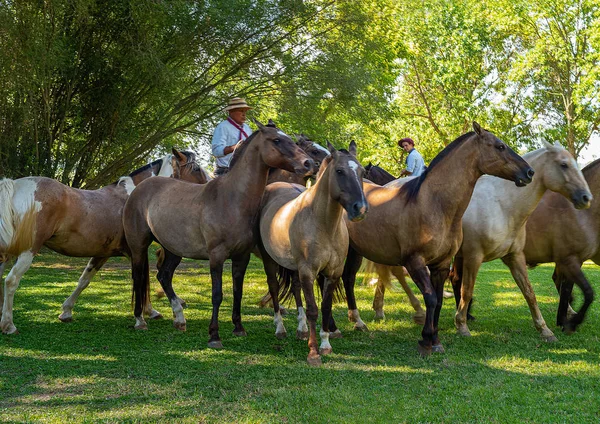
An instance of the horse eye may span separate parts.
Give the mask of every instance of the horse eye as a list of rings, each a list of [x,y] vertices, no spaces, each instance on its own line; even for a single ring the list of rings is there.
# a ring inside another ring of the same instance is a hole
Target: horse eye
[[[343,171],[339,169],[337,169],[336,172],[337,174],[342,175],[343,173]]]
[[[273,140],[274,144],[279,144],[281,140],[278,138],[277,138]]]
[[[568,164],[564,162],[560,164],[561,168],[566,169],[568,169]]]
[[[501,151],[503,151],[507,148],[506,147],[504,144],[500,144],[496,146],[497,149]]]

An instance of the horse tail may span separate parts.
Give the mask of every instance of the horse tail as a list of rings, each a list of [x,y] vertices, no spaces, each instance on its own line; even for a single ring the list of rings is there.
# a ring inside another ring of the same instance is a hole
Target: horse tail
[[[0,182],[0,262],[5,262],[10,256],[17,256],[33,247],[36,227],[36,218],[37,212],[33,201],[26,205],[22,214],[15,210],[13,203],[13,198],[15,190],[15,185],[14,180],[8,179],[2,179]]]
[[[341,303],[346,301],[346,294],[345,289],[343,284],[340,285],[341,279],[340,279],[334,290],[332,294],[332,303]],[[323,297],[323,289],[325,281],[325,277],[320,273],[317,277],[317,285],[318,289],[317,290],[319,295],[322,300]]]
[[[293,294],[293,274],[295,271],[290,270],[280,265],[279,267],[277,275],[279,286],[279,303],[283,304],[292,300]]]

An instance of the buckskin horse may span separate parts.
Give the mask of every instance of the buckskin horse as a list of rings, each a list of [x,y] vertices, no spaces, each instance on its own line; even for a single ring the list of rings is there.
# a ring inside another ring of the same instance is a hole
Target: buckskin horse
[[[276,335],[283,338],[286,334],[279,308],[278,295],[280,283],[277,277],[278,270],[282,273],[283,286],[289,290],[291,285],[300,283],[307,303],[306,315],[309,323],[309,352],[307,360],[310,365],[321,365],[320,355],[333,352],[329,340],[329,330],[328,325],[331,315],[333,291],[337,286],[341,277],[348,248],[348,234],[343,217],[344,209],[350,220],[357,221],[365,218],[368,208],[362,189],[362,176],[364,169],[356,159],[356,144],[351,142],[349,151],[343,150],[337,151],[332,145],[328,145],[331,154],[322,164],[315,184],[307,190],[292,184],[278,182],[267,186],[260,213],[260,248],[275,313]],[[320,274],[325,277],[322,308],[321,346],[317,351],[316,326],[318,311],[313,289],[315,278]],[[299,307],[298,313],[301,317],[304,311]]]
[[[158,278],[172,306],[175,327],[182,330],[186,327],[182,306],[172,287],[173,271],[183,257],[209,260],[212,285],[212,316],[209,328],[209,348],[221,348],[222,344],[218,330],[218,313],[222,300],[222,283],[223,263],[227,258],[232,258],[233,290],[234,296],[232,320],[234,324],[234,335],[242,336],[246,334],[241,321],[241,302],[244,276],[250,257],[250,253],[256,242],[255,223],[268,176],[269,168],[274,167],[305,175],[313,170],[314,162],[288,136],[278,129],[255,122],[259,129],[236,148],[228,173],[203,185],[192,184],[172,179],[150,179],[141,183],[131,195],[124,208],[123,219],[126,238],[131,251],[135,325],[135,329],[148,329],[141,310],[149,295],[148,247],[154,239],[163,247],[165,255],[163,267],[159,272]]]
[[[174,149],[172,154],[151,163],[122,178],[117,182],[97,190],[82,190],[70,187],[50,178],[40,177],[27,177],[15,180],[3,179],[0,184],[0,277],[9,256],[17,257],[17,261],[6,278],[4,296],[0,296],[3,302],[0,326],[5,334],[17,333],[13,320],[13,299],[20,281],[31,265],[33,258],[43,245],[66,256],[92,257],[81,276],[76,290],[64,303],[60,320],[70,321],[73,304],[79,294],[89,283],[94,274],[113,256],[122,256],[128,254],[121,221],[123,207],[131,190],[141,181],[155,175],[170,176],[175,172],[180,178],[203,183],[209,175],[195,163],[195,155],[191,152],[180,152]],[[146,310],[153,317],[160,316],[148,303]]]
[[[468,205],[477,180],[484,174],[489,174],[513,181],[520,187],[531,182],[534,173],[532,168],[500,139],[473,122],[474,131],[463,135],[448,145],[431,163],[429,167],[422,175],[411,180],[399,188],[382,187],[366,183],[363,188],[370,206],[368,219],[358,222],[346,221],[350,237],[350,246],[343,276],[346,293],[353,293],[356,274],[363,256],[372,261],[388,265],[404,265],[423,295],[426,308],[426,318],[418,348],[421,355],[429,355],[432,351],[444,352],[438,333],[438,322],[443,300],[443,285],[449,273],[451,260],[460,247],[462,239],[462,217]]]

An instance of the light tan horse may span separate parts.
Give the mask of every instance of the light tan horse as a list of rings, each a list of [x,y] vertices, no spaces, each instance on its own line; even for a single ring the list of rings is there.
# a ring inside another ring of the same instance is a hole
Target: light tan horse
[[[585,210],[576,209],[573,204],[563,197],[555,193],[546,193],[528,220],[526,227],[526,239],[524,251],[528,265],[533,266],[541,263],[556,262],[553,278],[560,295],[560,301],[557,314],[557,325],[561,327],[565,333],[571,333],[583,322],[586,312],[594,299],[594,291],[581,269],[583,261],[590,259],[600,266],[600,204],[597,199],[593,201],[591,207]],[[593,196],[600,197],[600,160],[596,160],[583,169],[582,173],[588,184]],[[577,313],[569,306],[574,283],[581,287],[585,300]]]
[[[572,156],[561,146],[544,143],[545,147],[526,154],[524,158],[536,170],[536,176],[533,182],[524,189],[518,189],[504,181],[493,177],[484,177],[478,182],[469,205],[463,218],[463,243],[455,259],[452,278],[457,304],[455,323],[458,333],[465,336],[471,336],[467,324],[467,313],[478,271],[482,263],[500,258],[510,269],[512,275],[528,304],[535,327],[545,341],[556,341],[554,334],[547,326],[538,306],[534,291],[528,277],[525,255],[523,251],[526,237],[526,222],[547,190],[559,193],[571,202],[578,209],[589,208],[592,198],[588,185]]]
[[[17,333],[13,320],[13,303],[14,295],[21,279],[31,265],[33,258],[43,245],[66,256],[92,257],[80,278],[78,286],[74,293],[65,301],[60,319],[64,321],[70,321],[72,308],[77,296],[89,283],[91,279],[110,257],[128,255],[121,222],[122,211],[129,193],[139,182],[154,175],[171,176],[174,171],[183,179],[196,182],[204,182],[208,176],[204,170],[195,163],[195,155],[191,152],[180,152],[174,149],[173,154],[140,168],[118,182],[97,190],[82,190],[69,187],[55,180],[43,177],[28,177],[15,180],[5,179],[0,182],[0,256],[4,257],[0,266],[0,277],[4,268],[6,259],[11,255],[18,258],[5,280],[6,288],[4,292],[0,325],[4,334]],[[148,304],[147,311],[154,317],[158,316]]]
[[[356,274],[363,256],[374,262],[390,265],[404,265],[423,295],[426,307],[426,318],[418,348],[421,355],[429,355],[432,350],[444,352],[438,334],[438,322],[443,300],[443,284],[448,275],[451,261],[462,243],[462,217],[468,205],[477,180],[484,174],[491,174],[513,181],[520,186],[526,185],[533,178],[533,169],[503,142],[474,122],[474,131],[461,136],[445,148],[431,163],[425,173],[398,188],[392,188],[365,184],[364,189],[370,208],[368,219],[360,222],[347,222],[350,238],[350,248],[343,277],[347,295],[353,293]]]
[[[343,215],[345,209],[350,220],[357,221],[364,218],[368,208],[362,189],[362,176],[365,170],[356,159],[356,144],[351,142],[349,152],[344,150],[338,151],[329,143],[331,155],[324,161],[315,185],[305,190],[299,186],[286,183],[274,183],[267,186],[260,214],[260,248],[275,313],[276,335],[283,338],[286,334],[279,308],[278,294],[279,286],[277,275],[279,267],[296,272],[307,302],[306,314],[309,324],[309,345],[308,364],[321,365],[320,355],[332,352],[329,337],[328,323],[331,314],[332,294],[341,277],[348,248],[348,235]],[[320,350],[317,350],[316,325],[318,310],[313,291],[314,282],[319,272],[326,278],[322,309],[323,319]],[[304,315],[301,306],[298,311],[299,319]],[[288,289],[293,280],[287,277]]]
[[[164,273],[159,272],[159,280],[171,304],[175,318],[174,326],[182,330],[186,328],[182,305],[172,289],[173,266],[184,257],[209,260],[212,283],[212,295],[213,311],[209,331],[209,347],[220,348],[222,344],[218,330],[218,313],[222,298],[222,276],[224,260],[232,258],[232,265],[234,300],[232,317],[235,335],[245,335],[240,314],[243,279],[250,257],[250,253],[256,242],[255,225],[261,201],[267,180],[269,168],[274,167],[304,174],[312,172],[314,163],[289,137],[279,130],[256,122],[259,128],[236,149],[228,173],[203,185],[190,184],[172,179],[150,179],[141,183],[129,198],[124,209],[123,220],[127,242],[131,250],[133,286],[135,309],[136,329],[146,329],[147,325],[142,315],[142,308],[149,294],[149,273],[147,249],[154,239],[161,245],[165,252]]]

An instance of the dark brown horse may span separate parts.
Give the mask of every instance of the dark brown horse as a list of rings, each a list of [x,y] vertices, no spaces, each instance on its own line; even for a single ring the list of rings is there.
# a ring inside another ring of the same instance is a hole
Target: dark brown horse
[[[362,220],[369,209],[362,191],[362,175],[364,170],[356,159],[356,144],[352,141],[349,151],[337,151],[333,146],[328,145],[331,156],[324,161],[315,185],[305,190],[296,185],[285,183],[274,183],[267,186],[260,213],[260,248],[275,313],[276,335],[283,338],[286,333],[279,309],[278,297],[279,285],[277,274],[279,267],[295,272],[306,298],[309,327],[309,365],[321,364],[320,354],[332,353],[328,325],[331,313],[332,295],[340,280],[348,247],[348,235],[343,216],[344,209],[352,221]],[[319,273],[325,277],[322,312],[323,322],[321,333],[321,348],[317,350],[316,325],[318,310],[313,291],[314,281]],[[286,278],[289,289],[293,278]],[[299,316],[303,316],[303,309],[299,308]]]
[[[368,180],[376,184],[380,185],[384,185],[396,179],[393,175],[384,169],[379,166],[369,163],[365,168],[364,179]]]
[[[97,190],[82,190],[69,187],[55,180],[43,177],[28,177],[15,180],[5,179],[0,182],[0,258],[4,258],[0,264],[0,277],[8,255],[19,258],[5,280],[6,290],[0,300],[3,304],[1,326],[3,333],[10,334],[18,332],[12,320],[13,299],[21,278],[31,265],[33,258],[43,245],[66,256],[92,257],[79,280],[78,286],[74,293],[65,301],[60,319],[64,321],[71,321],[71,310],[78,295],[89,283],[92,277],[110,257],[127,255],[128,251],[123,232],[121,221],[123,207],[131,190],[141,181],[155,175],[170,176],[174,173],[189,181],[205,182],[209,175],[195,163],[195,155],[191,152],[179,152],[174,149],[172,154],[139,169],[115,183]]]
[[[314,174],[306,176],[284,170],[277,168],[272,168],[269,172],[267,184],[270,184],[274,182],[286,182],[306,186],[309,179],[314,177],[318,171],[321,163],[329,154],[328,150],[314,142],[304,135],[301,134],[297,136],[297,145],[311,157],[315,162]]]
[[[586,312],[594,298],[594,291],[581,269],[583,262],[589,259],[600,265],[600,204],[597,200],[593,201],[590,208],[585,210],[577,209],[570,201],[559,194],[547,192],[542,198],[539,204],[527,221],[526,230],[526,239],[524,251],[528,265],[534,266],[540,263],[556,262],[553,279],[560,296],[557,318],[557,325],[567,333],[573,332],[583,322]],[[596,199],[600,198],[600,160],[596,160],[584,168],[582,172],[592,194]],[[569,305],[574,283],[583,291],[584,301],[579,311],[575,312]]]
[[[425,173],[398,188],[389,188],[365,183],[364,191],[370,206],[368,219],[360,222],[347,221],[350,238],[350,247],[343,278],[347,294],[353,294],[356,274],[363,256],[375,262],[388,265],[404,265],[423,295],[426,307],[426,318],[418,348],[421,355],[428,355],[433,351],[444,352],[438,334],[438,322],[443,300],[443,285],[449,273],[451,259],[459,249],[462,239],[462,217],[468,205],[477,180],[484,174],[489,174],[513,181],[521,187],[532,181],[533,171],[526,162],[497,137],[473,122],[474,131],[461,136],[445,148],[431,163]]]
[[[234,293],[233,318],[235,335],[246,335],[240,315],[243,280],[250,257],[250,253],[256,242],[255,223],[266,184],[269,168],[274,167],[304,174],[312,172],[314,163],[289,137],[279,130],[256,123],[260,128],[239,146],[236,150],[228,173],[203,185],[190,184],[172,179],[150,179],[140,184],[132,194],[124,209],[123,220],[126,238],[131,250],[133,286],[135,306],[136,329],[146,329],[147,325],[142,315],[142,308],[148,296],[149,276],[147,249],[154,239],[165,249],[165,264],[158,276],[162,286],[171,304],[175,318],[174,323],[176,328],[185,329],[186,324],[181,303],[172,289],[172,272],[183,257],[209,260],[212,283],[212,295],[213,311],[209,331],[209,347],[220,348],[222,344],[218,330],[218,313],[222,299],[222,281],[223,263],[227,258],[232,258],[233,289]]]

